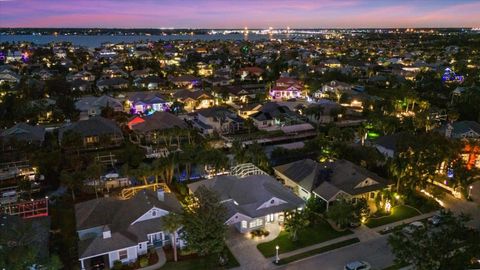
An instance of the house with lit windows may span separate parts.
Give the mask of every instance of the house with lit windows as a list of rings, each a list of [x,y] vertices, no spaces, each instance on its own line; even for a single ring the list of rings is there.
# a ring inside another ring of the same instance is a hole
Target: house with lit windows
[[[102,269],[112,269],[116,260],[126,264],[135,262],[141,256],[147,254],[149,248],[160,248],[171,243],[170,233],[164,231],[161,217],[171,213],[181,213],[182,209],[180,204],[173,193],[168,193],[161,190],[154,191],[150,190],[145,190],[138,193],[132,198],[124,200],[112,197],[99,198],[75,204],[76,229],[78,236],[78,251],[81,270],[93,269],[98,266]],[[181,247],[183,243],[181,239],[177,237],[177,245]]]
[[[203,186],[216,192],[220,197],[221,203],[227,208],[227,217],[225,224],[235,227],[240,233],[245,233],[265,227],[266,223],[282,223],[284,220],[284,212],[295,210],[304,207],[305,202],[291,191],[269,175],[260,174],[243,177],[228,175],[218,176],[212,179],[203,180],[188,185],[189,191],[194,194],[199,187]]]
[[[330,162],[319,163],[310,159],[304,159],[275,167],[274,168],[275,176],[280,179],[300,197],[305,200],[309,199],[312,196],[319,198],[326,202],[327,210],[329,205],[342,198],[350,200],[355,200],[358,198],[364,198],[368,201],[373,201],[381,190],[390,188],[393,182],[383,178],[372,172],[347,160],[338,160]]]
[[[273,99],[282,99],[301,98],[303,95],[304,87],[303,83],[293,78],[283,77],[281,77],[276,81],[275,85],[270,91],[270,97]]]
[[[114,121],[100,116],[95,116],[87,120],[83,120],[65,125],[59,129],[59,141],[62,146],[69,147],[72,145],[65,145],[65,142],[74,137],[81,141],[83,148],[90,149],[97,149],[113,147],[121,145],[123,143],[124,139],[122,131]]]
[[[163,111],[169,111],[171,103],[166,101],[164,96],[158,92],[144,91],[146,92],[130,92],[126,94],[126,99],[125,103],[129,113],[134,114],[150,114],[154,112]]]

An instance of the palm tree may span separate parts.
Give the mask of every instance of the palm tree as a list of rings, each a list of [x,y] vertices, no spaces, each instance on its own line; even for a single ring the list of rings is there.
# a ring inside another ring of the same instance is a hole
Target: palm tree
[[[105,169],[105,166],[102,164],[98,162],[94,162],[88,166],[87,171],[88,176],[94,180],[94,186],[96,198],[98,199],[98,193],[97,184],[100,180],[100,178]]]
[[[144,182],[144,186],[148,184],[147,178],[152,172],[152,167],[145,163],[141,163],[137,169],[135,170],[134,171],[135,176],[139,178],[142,178]]]
[[[171,234],[171,239],[172,239],[171,243],[174,253],[174,260],[176,263],[177,259],[177,252],[176,237],[176,233],[178,229],[182,226],[182,217],[172,212],[170,212],[170,213],[162,217],[163,228],[166,232]]]

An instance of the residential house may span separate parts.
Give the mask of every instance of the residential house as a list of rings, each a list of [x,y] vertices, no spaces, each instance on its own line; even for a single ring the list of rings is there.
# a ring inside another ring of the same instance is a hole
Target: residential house
[[[283,77],[281,77],[276,81],[275,86],[271,89],[269,93],[271,98],[274,99],[284,99],[299,98],[303,97],[304,86],[303,83],[293,78]]]
[[[262,75],[264,72],[265,71],[261,68],[257,67],[252,66],[254,67],[248,67],[240,68],[237,73],[240,77],[241,80],[249,80],[253,79],[262,80]]]
[[[255,114],[261,110],[262,105],[258,103],[252,103],[248,104],[243,104],[238,108],[237,113],[239,116],[245,119],[249,118],[251,115]]]
[[[214,105],[215,103],[213,96],[202,90],[193,90],[183,89],[179,90],[173,94],[174,99],[184,104],[184,109],[190,112],[195,110],[204,108],[208,108]]]
[[[78,135],[84,148],[105,148],[117,146],[123,143],[124,138],[121,130],[114,121],[99,116],[95,116],[87,120],[83,120],[69,124],[60,128],[59,131],[59,141],[61,145],[64,141],[65,134],[72,133]]]
[[[82,80],[75,80],[70,83],[70,87],[73,92],[79,91],[80,92],[88,92],[92,90],[92,83],[88,81]]]
[[[45,128],[40,126],[33,126],[26,123],[21,122],[16,124],[12,127],[6,130],[0,131],[0,139],[2,142],[3,146],[8,145],[13,141],[21,143],[25,143],[33,145],[37,145],[39,146],[43,144],[45,137]]]
[[[106,79],[102,79],[98,81],[97,81],[96,85],[97,87],[100,91],[111,90],[115,90],[124,89],[128,88],[128,80],[122,78],[116,77],[114,78]]]
[[[447,138],[460,139],[480,139],[480,123],[473,121],[455,121],[457,122],[450,123],[440,128],[438,132],[444,133]]]
[[[346,160],[338,160],[331,162],[319,163],[310,159],[304,159],[298,161],[274,167],[275,175],[284,182],[286,186],[290,187],[302,198],[306,200],[312,196],[319,198],[326,202],[327,206],[339,199],[344,198],[350,200],[354,200],[357,198],[364,198],[372,202],[380,191],[390,187],[393,183],[360,166]]]
[[[92,269],[96,265],[103,265],[111,270],[116,260],[126,264],[134,262],[141,256],[147,254],[149,248],[170,245],[170,234],[164,230],[161,218],[169,213],[181,213],[181,206],[174,194],[160,190],[156,192],[151,190],[145,190],[126,200],[122,200],[112,197],[99,198],[75,204],[76,227],[78,236],[78,249],[80,265],[82,270]],[[177,245],[182,245],[180,238]]]
[[[234,86],[229,86],[222,88],[221,92],[227,94],[228,96],[228,103],[246,103],[251,99],[255,98],[256,94],[256,93],[249,89],[241,86],[242,85],[236,85]]]
[[[167,112],[157,111],[150,115],[142,116],[136,116],[129,120],[128,125],[129,129],[137,136],[137,141],[142,142],[149,144],[151,143],[156,144],[163,142],[163,137],[162,132],[173,129],[184,129],[189,128],[185,121],[172,114]]]
[[[137,77],[133,82],[134,86],[138,87],[139,88],[144,88],[150,90],[156,90],[160,89],[160,87],[166,84],[165,80],[161,77],[157,76],[149,76],[147,77]]]
[[[112,108],[114,112],[119,112],[123,111],[123,107],[122,103],[118,100],[110,96],[104,95],[99,97],[91,96],[86,96],[81,98],[75,102],[75,107],[80,113],[80,118],[85,119],[91,117],[100,116],[103,109],[107,107]]]
[[[203,135],[211,135],[215,132],[222,134],[231,134],[236,132],[243,128],[243,124],[244,120],[235,113],[224,107],[210,107],[212,108],[201,109],[196,111],[192,120],[193,126],[201,131]]]
[[[20,76],[12,70],[6,68],[0,71],[0,84],[8,83],[11,84],[16,84],[20,82],[21,76]]]
[[[255,126],[260,129],[267,129],[274,127],[279,127],[291,124],[298,121],[298,116],[286,106],[281,105],[275,102],[267,102],[260,107],[259,111],[251,115],[250,118],[252,119]]]
[[[270,176],[261,174],[262,175],[252,175],[241,178],[234,176],[218,176],[212,179],[199,181],[188,185],[190,192],[194,194],[199,187],[203,186],[217,192],[220,197],[221,203],[227,208],[227,217],[225,224],[235,227],[240,233],[245,233],[265,227],[266,223],[282,223],[284,220],[284,212],[289,211],[296,210],[304,207],[304,201],[297,196],[290,190],[286,188],[280,183]]]
[[[126,104],[129,109],[129,113],[134,114],[147,114],[159,111],[166,111],[170,110],[171,103],[166,101],[164,96],[158,92],[130,92],[126,94]]]
[[[80,72],[70,75],[69,75],[66,77],[67,81],[71,81],[80,80],[90,82],[94,82],[95,80],[95,75],[88,71],[80,71]]]
[[[201,83],[201,79],[191,75],[183,75],[177,77],[169,76],[169,78],[170,82],[174,84],[175,86],[180,88],[183,87],[188,88],[186,89],[191,89],[195,87]]]
[[[397,144],[405,135],[405,133],[402,132],[398,133],[389,135],[385,135],[378,138],[373,142],[373,146],[383,155],[388,158],[393,158],[396,152],[397,148]]]

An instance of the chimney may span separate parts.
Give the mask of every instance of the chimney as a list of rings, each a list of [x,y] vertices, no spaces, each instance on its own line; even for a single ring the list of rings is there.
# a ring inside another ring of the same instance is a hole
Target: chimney
[[[103,239],[106,239],[111,238],[111,232],[109,227],[108,226],[104,226],[103,231]]]
[[[157,199],[160,201],[164,201],[165,193],[163,189],[158,189],[157,192]]]
[[[445,137],[450,138],[452,137],[453,127],[450,123],[448,123],[445,131]]]

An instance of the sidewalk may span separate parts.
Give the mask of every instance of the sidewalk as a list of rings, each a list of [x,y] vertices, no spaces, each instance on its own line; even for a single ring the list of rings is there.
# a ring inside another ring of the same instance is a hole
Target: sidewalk
[[[436,210],[438,211],[433,211],[428,213],[419,215],[406,219],[395,222],[388,224],[383,225],[375,228],[371,228],[371,230],[373,230],[377,232],[381,232],[383,230],[387,227],[395,227],[404,224],[408,224],[412,222],[428,218],[438,213],[440,211]]]
[[[279,255],[280,259],[303,253],[315,249],[330,245],[336,243],[352,239],[358,237],[354,234],[350,234],[333,239],[313,245],[298,249],[289,252],[283,253]],[[272,262],[275,260],[275,257],[272,257],[268,258],[269,261]]]

